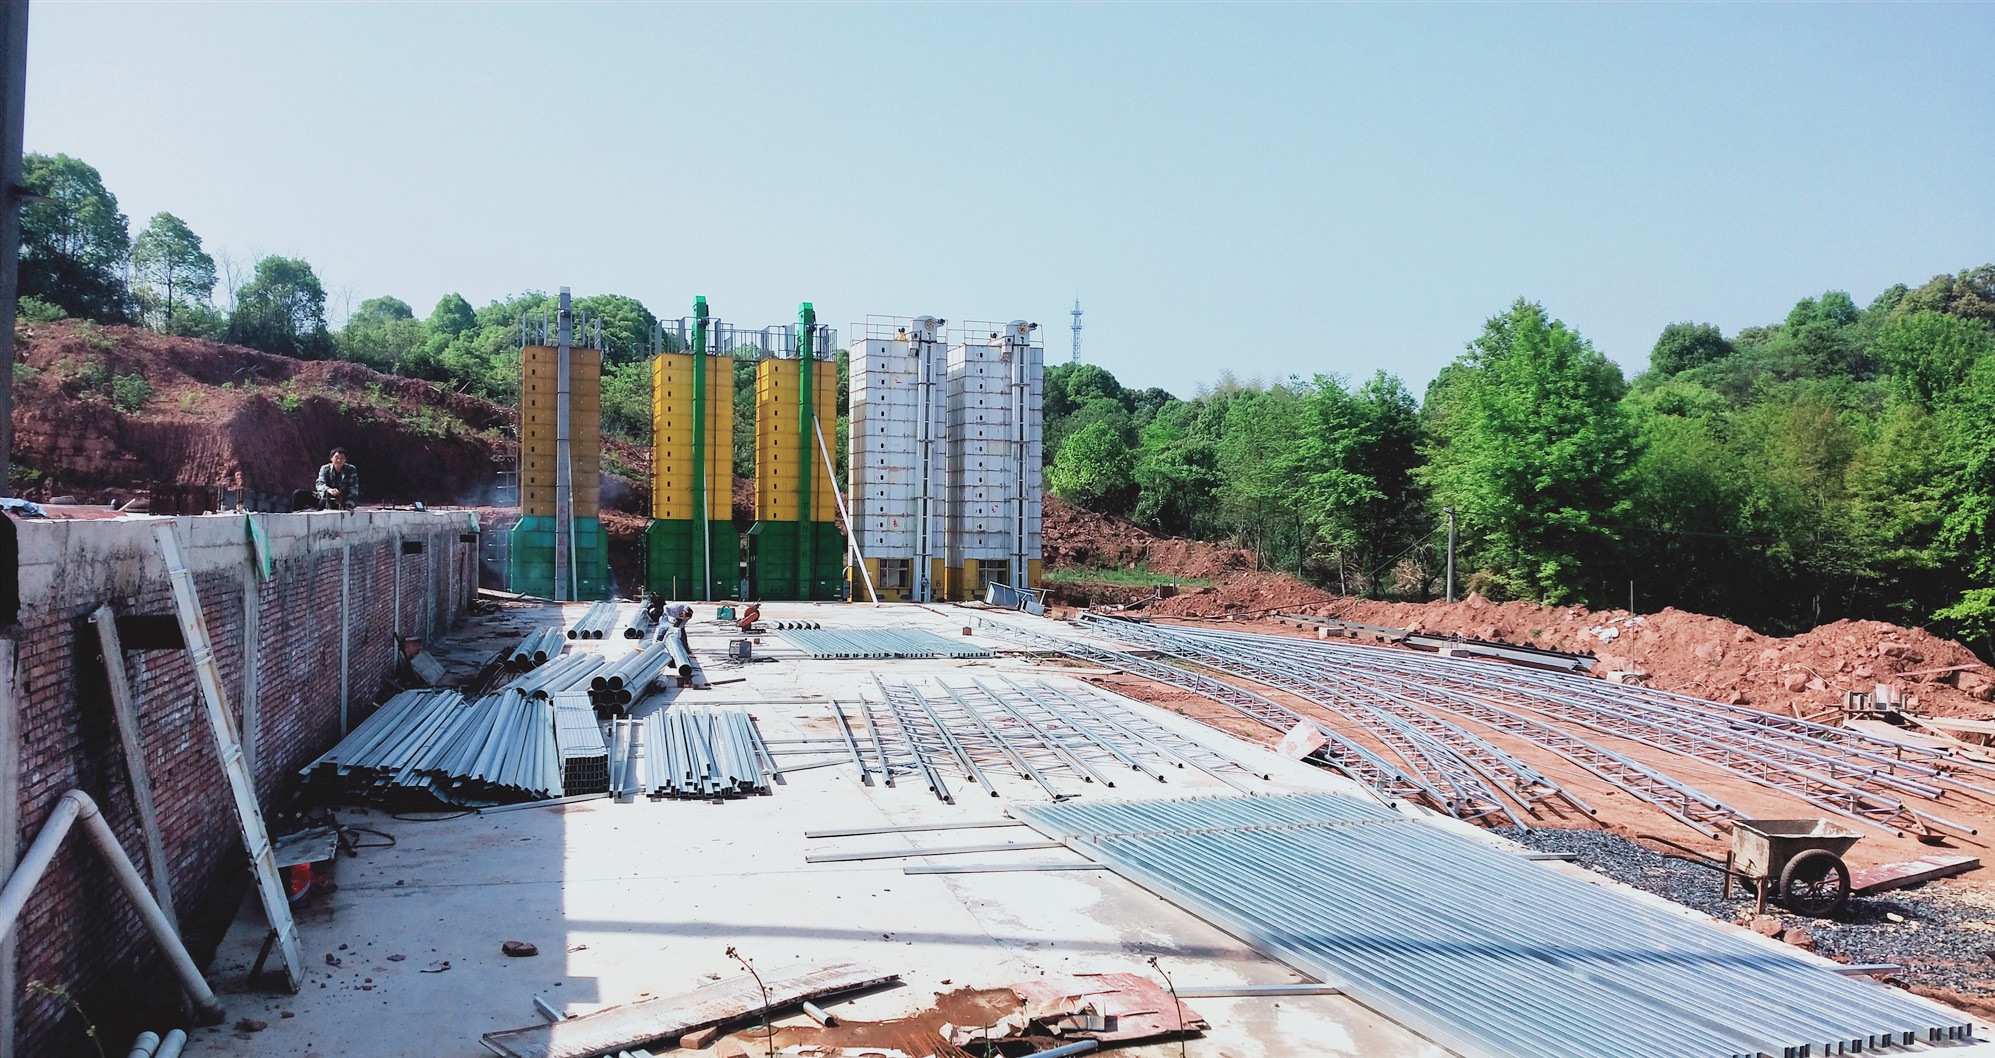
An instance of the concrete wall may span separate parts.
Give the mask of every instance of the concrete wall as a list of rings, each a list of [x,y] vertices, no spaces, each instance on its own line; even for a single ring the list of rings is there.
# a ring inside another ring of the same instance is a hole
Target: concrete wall
[[[267,816],[288,805],[298,770],[372,709],[396,663],[395,634],[432,640],[459,621],[476,589],[474,521],[465,512],[381,512],[214,516],[174,518]],[[19,522],[21,587],[14,745],[0,747],[17,766],[18,841],[31,841],[62,792],[78,787],[96,799],[142,874],[149,868],[89,613],[108,601],[120,615],[175,613],[153,531],[163,519]],[[84,1051],[83,1023],[60,998],[29,988],[34,981],[68,992],[106,1036],[107,1051],[143,1027],[161,1028],[177,1008],[176,993],[135,915],[79,834],[71,837],[28,903],[15,935],[14,1054],[55,1055]],[[229,792],[185,649],[125,652],[179,917],[197,961],[211,953],[247,890],[248,872]],[[246,530],[254,517],[268,538],[272,577],[258,579]]]

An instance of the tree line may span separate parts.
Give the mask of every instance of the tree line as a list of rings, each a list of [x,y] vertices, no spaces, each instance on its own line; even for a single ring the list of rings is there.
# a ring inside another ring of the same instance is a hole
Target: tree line
[[[1576,330],[1527,299],[1500,311],[1418,397],[1385,371],[1356,382],[1327,375],[1251,384],[1226,375],[1187,400],[1156,388],[1130,389],[1097,365],[1056,365],[1045,372],[1047,487],[1067,501],[1159,531],[1248,547],[1261,564],[1343,592],[1389,598],[1430,599],[1440,588],[1447,510],[1455,513],[1461,588],[1497,598],[1697,610],[1784,632],[1847,616],[1938,627],[1990,650],[1995,631],[1995,265],[1890,288],[1863,308],[1840,290],[1801,299],[1784,319],[1727,336],[1709,323],[1671,323],[1656,339],[1647,369],[1631,381]],[[330,330],[325,289],[307,261],[271,255],[244,269],[216,261],[179,217],[158,213],[136,237],[94,167],[60,154],[27,156],[23,180],[35,195],[22,209],[21,312],[24,319],[85,318],[231,342],[289,356],[346,359],[509,403],[517,398],[519,319],[551,311],[549,295],[531,291],[481,307],[448,293],[423,317],[398,297],[368,298]],[[613,436],[648,441],[653,313],[635,298],[600,294],[574,303],[603,327],[603,428]],[[753,470],[752,364],[736,367],[736,473]]]
[[[1995,613],[1995,265],[1890,288],[1862,309],[1840,290],[1801,299],[1783,320],[1727,336],[1709,323],[1671,323],[1655,340],[1648,369],[1631,381],[1576,330],[1526,299],[1495,315],[1419,399],[1384,371],[1356,385],[1329,375],[1252,385],[1228,377],[1189,400],[1126,387],[1096,365],[1059,365],[1046,372],[1048,486],[1064,499],[1095,511],[1128,516],[1149,529],[1252,547],[1263,564],[1351,594],[1422,600],[1438,593],[1448,509],[1456,514],[1461,588],[1499,599],[1684,608],[1786,632],[1849,616],[1936,627],[1990,650]]]
[[[335,330],[327,322],[328,293],[309,262],[271,254],[244,268],[215,260],[185,221],[169,212],[156,213],[137,237],[95,168],[71,156],[30,154],[24,158],[24,182],[38,197],[22,210],[20,317],[31,322],[75,318],[138,325],[166,334],[220,340],[299,359],[347,359],[390,374],[426,379],[508,405],[518,401],[521,320],[553,315],[556,298],[532,290],[476,308],[459,293],[444,294],[425,316],[397,296],[377,296],[361,301]],[[636,298],[606,293],[572,299],[572,307],[600,336],[603,353],[602,426],[610,436],[648,444],[650,429],[650,356],[655,344],[680,352],[675,336],[654,333],[660,319]],[[734,374],[735,473],[751,477],[754,463],[754,349],[743,349]],[[846,407],[846,355],[838,350],[839,408]],[[842,461],[846,438],[842,416],[837,431],[837,461]]]

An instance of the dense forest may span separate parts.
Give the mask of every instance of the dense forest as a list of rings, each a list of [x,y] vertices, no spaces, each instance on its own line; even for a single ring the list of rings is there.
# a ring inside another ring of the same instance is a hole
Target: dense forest
[[[1419,397],[1393,376],[1245,382],[1226,376],[1190,399],[1124,385],[1100,366],[1060,364],[1046,371],[1047,485],[1064,500],[1166,533],[1238,542],[1270,567],[1349,593],[1416,599],[1438,594],[1452,511],[1460,588],[1499,598],[1694,609],[1783,633],[1841,617],[1875,617],[1958,634],[1986,652],[1995,639],[1995,265],[1892,287],[1862,308],[1840,290],[1800,299],[1785,318],[1727,336],[1709,323],[1671,323],[1656,339],[1647,370],[1630,381],[1577,330],[1523,298],[1496,313]],[[94,168],[69,156],[28,156],[24,181],[39,196],[23,208],[20,314],[25,321],[78,317],[230,341],[295,357],[348,359],[507,402],[515,398],[520,318],[543,313],[549,296],[533,291],[479,308],[450,293],[425,316],[394,296],[365,299],[329,329],[326,291],[307,261],[271,255],[245,267],[215,260],[181,219],[160,212],[136,237]],[[574,304],[603,328],[605,429],[645,441],[654,314],[635,298],[596,294]],[[737,472],[752,473],[752,366],[737,366]]]

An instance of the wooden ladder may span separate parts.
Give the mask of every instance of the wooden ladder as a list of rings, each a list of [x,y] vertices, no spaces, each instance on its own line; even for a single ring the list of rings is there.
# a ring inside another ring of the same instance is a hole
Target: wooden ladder
[[[179,624],[191,658],[221,762],[232,789],[237,816],[268,923],[282,950],[290,990],[295,993],[303,983],[300,944],[284,887],[275,864],[272,846],[257,800],[253,779],[228,703],[192,575],[181,558],[174,522],[168,521],[156,527],[156,535],[176,599]]]

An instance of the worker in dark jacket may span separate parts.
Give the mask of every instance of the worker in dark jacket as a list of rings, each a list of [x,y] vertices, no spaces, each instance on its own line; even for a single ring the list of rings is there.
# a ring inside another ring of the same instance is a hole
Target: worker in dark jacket
[[[345,449],[337,446],[331,453],[329,462],[321,467],[316,480],[315,491],[321,509],[351,509],[357,504],[360,488],[357,469],[349,463]]]

